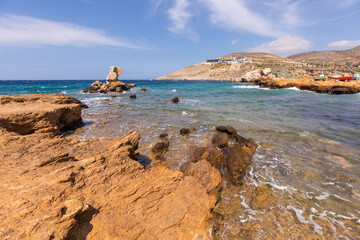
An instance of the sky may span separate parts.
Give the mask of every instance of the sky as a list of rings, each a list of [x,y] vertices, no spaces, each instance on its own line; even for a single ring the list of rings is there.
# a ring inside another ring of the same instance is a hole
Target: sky
[[[175,71],[192,64],[196,64],[208,59],[217,58],[230,53],[247,51],[258,52],[266,52],[284,56],[307,51],[328,50],[341,50],[360,46],[360,0],[120,0],[0,0],[0,80],[68,80],[105,79],[111,65],[123,67],[124,72],[119,79],[152,79]]]

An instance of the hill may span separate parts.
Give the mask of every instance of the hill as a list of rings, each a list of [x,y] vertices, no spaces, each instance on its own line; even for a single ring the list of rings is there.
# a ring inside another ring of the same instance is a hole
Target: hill
[[[239,58],[243,57],[252,59],[254,61],[264,61],[283,62],[281,63],[288,62],[293,62],[293,60],[283,57],[274,54],[255,52],[239,52],[235,53],[232,53],[224,56],[218,59],[228,59]]]
[[[153,80],[210,80],[233,81],[243,81],[243,79],[247,79],[248,74],[254,71],[258,71],[266,67],[268,67],[272,69],[276,76],[285,77],[293,77],[298,76],[294,67],[298,67],[300,63],[274,54],[262,53],[239,52],[237,53],[233,53],[217,58],[220,60],[231,60],[235,58],[246,58],[250,61],[231,63],[209,64],[205,62],[199,64],[191,65],[172,73],[159,77]],[[289,71],[288,67],[293,67],[293,69]]]
[[[353,60],[354,54],[355,56],[355,61],[356,65],[359,65],[360,61],[360,46],[351,49],[345,50],[320,51],[314,51],[302,53],[297,54],[289,56],[286,58],[296,61],[309,63],[316,64],[323,64],[324,61],[327,66],[333,65],[350,66]]]

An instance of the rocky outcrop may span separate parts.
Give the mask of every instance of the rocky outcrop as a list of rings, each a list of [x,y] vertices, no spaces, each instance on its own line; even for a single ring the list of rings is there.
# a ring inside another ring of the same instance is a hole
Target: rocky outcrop
[[[49,132],[59,134],[61,130],[73,129],[82,124],[81,112],[82,108],[87,107],[75,98],[58,94],[57,95],[39,94],[35,95],[20,95],[14,96],[6,95],[0,96],[0,127],[4,128],[9,131],[21,134],[28,134],[36,132]]]
[[[192,156],[192,162],[197,162],[202,160],[206,160],[214,167],[218,169],[222,170],[223,175],[230,180],[233,184],[240,185],[242,184],[247,170],[251,163],[252,157],[256,150],[256,145],[252,139],[248,139],[241,136],[237,133],[236,129],[230,126],[220,126],[215,129],[219,132],[213,139],[212,142],[212,146],[203,147],[195,149]]]
[[[255,84],[261,86],[259,87],[274,89],[282,89],[286,88],[295,87],[301,90],[313,91],[313,92],[329,94],[354,94],[360,92],[360,81],[355,80],[348,82],[342,82],[334,80],[316,81],[310,76],[304,76],[297,79],[285,79],[281,78],[279,79],[268,77],[263,76],[256,80],[255,79]]]
[[[140,135],[133,131],[120,138],[95,139],[82,142],[59,135],[49,134],[36,130],[33,134],[21,135],[15,131],[8,131],[8,129],[18,129],[17,122],[9,122],[6,129],[2,124],[0,128],[0,176],[2,180],[0,184],[0,239],[173,239],[211,239],[208,222],[211,215],[211,210],[215,205],[216,199],[213,194],[220,184],[219,174],[207,164],[202,162],[190,168],[187,174],[160,166],[146,169],[136,161]],[[50,99],[49,107],[60,105],[67,110],[63,116],[71,118],[67,112],[72,112],[73,106],[81,110],[81,104],[72,98],[55,96],[54,99],[47,95],[35,95],[34,104]],[[18,108],[16,112],[19,116],[26,115],[26,120],[35,117],[34,124],[39,121],[54,128],[60,128],[49,120],[37,117],[37,108],[27,104],[27,110]],[[23,97],[8,97],[1,97],[1,115],[10,116],[12,111],[8,106],[26,103]],[[47,113],[48,119],[56,118],[59,110],[55,108]],[[207,173],[202,172],[201,169],[206,169]],[[23,134],[30,133],[26,130]],[[212,180],[208,184],[207,179]]]
[[[269,76],[270,72],[271,74],[271,70],[270,68],[267,68],[263,69],[258,69],[251,71],[250,71],[243,75],[242,82],[252,82],[261,77],[262,76]]]
[[[99,93],[116,92],[120,93],[124,91],[129,91],[131,88],[136,87],[136,84],[130,83],[126,84],[123,82],[118,80],[118,76],[123,73],[123,68],[112,66],[110,66],[110,70],[106,83],[105,83],[98,81],[95,82],[88,88],[83,89],[82,91],[86,93]]]
[[[118,76],[122,74],[123,72],[123,68],[120,67],[110,66],[110,70],[109,75],[108,74],[106,81],[107,79],[107,83],[114,82],[118,81]]]
[[[99,81],[96,81],[88,88],[83,89],[82,91],[86,93],[101,93],[116,92],[120,93],[125,91],[129,91],[131,88],[136,87],[136,84],[125,84],[124,82],[120,81],[111,81],[107,83],[106,84]]]

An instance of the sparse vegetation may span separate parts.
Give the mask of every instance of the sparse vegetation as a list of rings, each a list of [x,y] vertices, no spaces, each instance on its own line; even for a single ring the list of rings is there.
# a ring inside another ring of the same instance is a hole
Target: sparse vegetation
[[[231,63],[219,63],[221,64],[216,64],[211,66],[210,70],[213,70],[219,68],[226,67],[227,66],[231,66]]]

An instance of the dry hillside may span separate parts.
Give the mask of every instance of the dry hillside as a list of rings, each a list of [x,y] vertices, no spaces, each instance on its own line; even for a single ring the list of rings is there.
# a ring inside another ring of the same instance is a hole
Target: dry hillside
[[[293,60],[290,60],[287,58],[272,54],[267,53],[253,52],[239,52],[235,53],[232,53],[224,56],[218,59],[228,59],[244,57],[252,59],[254,61],[263,61],[282,62],[293,62]]]
[[[341,65],[348,66],[352,63],[354,55],[355,55],[356,60],[355,61],[356,65],[359,65],[360,61],[360,46],[351,49],[339,51],[334,50],[332,51],[314,51],[296,54],[294,55],[288,56],[289,59],[297,61],[310,63],[317,64],[323,64],[324,60],[326,65]]]

